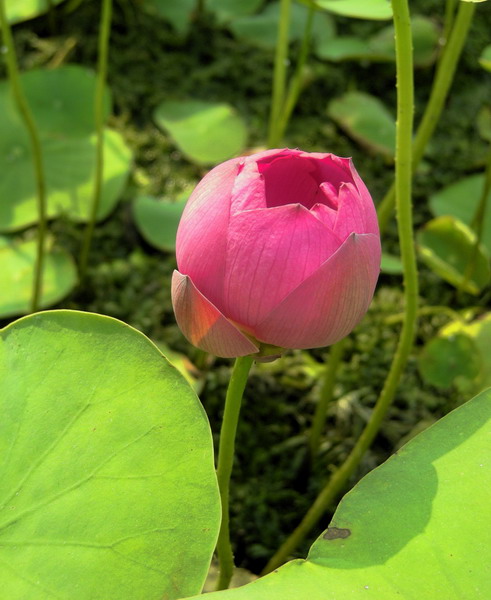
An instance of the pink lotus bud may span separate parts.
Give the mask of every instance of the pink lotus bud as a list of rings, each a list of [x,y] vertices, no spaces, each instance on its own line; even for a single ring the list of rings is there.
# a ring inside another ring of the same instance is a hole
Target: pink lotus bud
[[[186,337],[199,348],[222,357],[235,357],[259,352],[259,343],[286,348],[310,348],[331,345],[346,336],[363,317],[372,299],[380,268],[381,248],[376,214],[370,194],[350,160],[329,154],[284,149],[267,151],[230,160],[212,169],[197,186],[186,205],[177,234],[177,262],[179,271],[174,272],[172,283],[173,306],[178,324]]]

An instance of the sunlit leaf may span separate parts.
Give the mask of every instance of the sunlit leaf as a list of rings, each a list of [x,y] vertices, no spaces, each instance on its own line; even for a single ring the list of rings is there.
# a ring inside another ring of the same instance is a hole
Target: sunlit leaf
[[[55,6],[65,0],[5,0],[5,7],[8,20],[12,23],[16,23],[31,19],[45,13],[50,9],[50,5]]]
[[[165,101],[158,106],[155,112],[155,118],[158,124],[167,130],[180,150],[191,160],[203,164],[215,164],[239,154],[245,147],[247,136],[246,127],[242,119],[230,105],[222,103],[216,103],[194,100],[184,101]]]
[[[268,4],[261,13],[233,20],[228,27],[238,37],[250,43],[258,46],[272,49],[275,47],[278,33],[278,24],[280,16],[280,1]],[[292,3],[290,11],[289,36],[289,42],[299,41],[303,38],[309,11],[308,6]],[[313,16],[312,35],[312,45],[316,48],[318,44],[323,43],[328,39],[332,39],[335,33],[333,21],[328,15],[318,12]]]
[[[379,99],[364,92],[349,92],[331,101],[328,106],[328,115],[354,139],[362,145],[374,151],[382,153],[389,158],[393,158],[395,149],[395,120],[388,108]]]
[[[439,216],[450,215],[458,219],[467,225],[471,226],[481,197],[483,192],[484,182],[484,175],[479,174],[463,178],[434,194],[429,198],[429,206],[435,216]],[[491,255],[491,210],[486,210],[483,226],[482,242]],[[488,206],[491,206],[491,192],[487,200]]]
[[[412,439],[384,464],[367,475],[343,498],[328,528],[314,543],[306,560],[291,561],[271,574],[241,588],[209,594],[206,600],[283,600],[292,598],[304,600],[365,600],[371,597],[377,600],[413,599],[424,600],[459,600],[467,597],[473,600],[488,600],[491,596],[491,573],[488,567],[491,553],[491,504],[488,499],[491,486],[491,463],[488,459],[491,430],[491,390],[488,390],[454,411]]]
[[[149,340],[134,329],[109,317],[73,311],[50,311],[23,318],[2,330],[0,350],[1,465],[0,490],[0,577],[3,598],[38,600],[136,600],[172,600],[200,592],[207,572],[217,535],[220,517],[210,429],[204,412],[192,389]]]
[[[449,336],[438,336],[429,341],[424,347],[418,359],[418,368],[423,379],[428,383],[442,389],[447,389],[460,377],[473,380],[480,372],[482,360],[479,349],[471,337],[463,333],[457,333]]]
[[[390,0],[315,0],[318,7],[343,16],[365,19],[385,20],[392,18],[392,10]]]
[[[61,214],[78,221],[88,220],[93,194],[93,178],[95,167],[95,130],[93,104],[95,81],[93,73],[79,66],[72,65],[53,70],[36,70],[22,74],[21,80],[37,125],[41,141],[47,191],[47,213],[50,218]],[[0,180],[0,231],[13,231],[27,227],[37,221],[37,191],[33,168],[31,143],[11,96],[8,83],[4,80],[0,85],[0,163],[3,176]],[[106,129],[104,136],[104,171],[101,200],[97,218],[101,219],[108,215],[114,207],[125,184],[130,165],[130,152],[119,133]],[[106,94],[105,103],[105,113],[110,111],[110,99]]]
[[[388,254],[383,251],[381,261],[381,272],[389,274],[403,274],[403,266],[400,258],[396,256]]]
[[[424,262],[441,277],[453,285],[475,295],[490,281],[490,266],[489,259],[482,245],[475,246],[476,236],[466,225],[454,217],[442,216],[429,221],[418,233],[417,237],[419,254]],[[472,259],[473,267],[471,271],[469,266]]]
[[[491,71],[491,45],[489,45],[484,48],[479,58],[479,62],[482,67],[488,71]]]
[[[34,269],[37,252],[37,240],[22,241],[0,236],[0,317],[4,318],[30,312],[33,287]],[[52,248],[51,242],[47,240],[43,269],[43,282],[40,303],[42,309],[61,301],[75,286],[77,282],[77,273],[73,259],[67,252],[60,248]]]
[[[206,10],[215,13],[221,22],[227,22],[231,20],[247,16],[257,11],[262,5],[264,0],[206,0]]]
[[[197,4],[196,0],[144,0],[143,5],[146,9],[162,17],[171,23],[176,30],[182,35],[186,33],[190,25],[193,13],[196,9]]]
[[[172,252],[175,250],[176,235],[179,222],[190,192],[186,191],[173,201],[145,196],[141,196],[136,198],[133,205],[133,213],[135,218],[135,222],[142,235],[149,244],[161,250]]]

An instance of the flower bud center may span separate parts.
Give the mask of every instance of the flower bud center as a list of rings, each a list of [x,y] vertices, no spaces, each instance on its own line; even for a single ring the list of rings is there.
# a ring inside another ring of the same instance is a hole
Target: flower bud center
[[[257,167],[264,180],[266,205],[269,208],[292,204],[300,204],[309,210],[318,204],[322,204],[337,212],[339,199],[339,188],[342,183],[349,180],[349,176],[329,159],[323,161],[290,154],[270,160],[258,161]]]

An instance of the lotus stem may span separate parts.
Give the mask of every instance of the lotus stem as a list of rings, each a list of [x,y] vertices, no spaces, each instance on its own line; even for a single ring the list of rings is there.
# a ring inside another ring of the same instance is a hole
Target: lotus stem
[[[325,425],[327,413],[327,408],[332,400],[335,381],[338,370],[342,360],[345,348],[346,338],[332,345],[325,369],[324,376],[321,387],[319,399],[314,415],[310,436],[310,451],[311,463],[313,464],[317,456],[319,450],[321,435]]]
[[[39,308],[42,292],[45,241],[47,228],[46,217],[46,183],[43,165],[43,159],[39,133],[26,97],[22,88],[11,29],[6,15],[5,4],[4,0],[0,0],[0,20],[3,39],[6,50],[6,66],[15,102],[28,132],[32,149],[32,157],[37,193],[37,202],[38,222],[36,259],[34,269],[33,285],[31,299],[30,312],[36,312]]]
[[[396,167],[395,185],[398,228],[404,274],[405,316],[397,349],[384,385],[370,419],[353,449],[346,460],[336,472],[321,492],[298,526],[282,545],[268,563],[261,574],[267,574],[285,562],[299,544],[317,523],[326,510],[342,491],[378,432],[382,422],[392,401],[413,344],[416,327],[418,304],[418,282],[412,223],[411,182],[411,145],[413,121],[414,93],[411,24],[407,0],[392,0],[396,42],[397,96]]]
[[[107,75],[110,30],[112,11],[112,0],[103,0],[98,43],[98,59],[96,89],[94,101],[94,112],[96,132],[96,151],[93,195],[89,220],[86,227],[80,255],[80,280],[84,281],[86,274],[89,254],[101,196],[104,165],[104,94]]]
[[[475,10],[475,5],[471,2],[460,2],[460,4],[448,42],[445,46],[437,72],[433,82],[429,100],[427,104],[420,124],[413,142],[412,161],[412,169],[414,174],[422,158],[428,143],[439,121],[456,69],[462,50],[466,40]],[[393,211],[395,200],[395,184],[393,184],[381,202],[378,207],[378,220],[381,233],[385,231]]]
[[[222,519],[216,549],[219,561],[220,571],[216,589],[220,590],[227,589],[233,574],[234,564],[233,553],[230,540],[229,521],[229,495],[230,479],[233,465],[236,431],[239,418],[242,398],[248,376],[253,360],[253,356],[237,357],[232,373],[226,396],[225,406],[220,435],[217,469],[217,477],[221,501]]]
[[[274,147],[278,142],[278,134],[279,122],[284,104],[286,81],[286,75],[288,60],[289,29],[291,0],[281,0],[280,14],[274,66],[272,98],[268,136],[268,147]]]
[[[313,19],[316,11],[312,4],[309,9],[296,68],[289,85],[285,101],[280,115],[276,133],[276,139],[272,140],[272,147],[281,143],[283,137],[291,116],[299,97],[302,87],[304,70],[309,51],[312,31]]]

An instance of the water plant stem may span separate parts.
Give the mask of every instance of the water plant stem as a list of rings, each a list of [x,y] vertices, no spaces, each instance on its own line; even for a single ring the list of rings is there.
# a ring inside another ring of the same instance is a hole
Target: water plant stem
[[[470,28],[475,9],[475,3],[461,2],[447,43],[444,48],[442,56],[432,86],[429,99],[413,142],[412,160],[413,173],[417,168],[423,156],[429,141],[439,121],[443,107],[455,73],[457,64]],[[393,211],[395,203],[395,184],[393,184],[384,197],[377,210],[380,229],[381,233],[385,231]]]
[[[80,280],[83,281],[86,275],[88,260],[97,214],[99,208],[102,188],[104,161],[104,94],[107,75],[110,29],[112,10],[112,0],[103,0],[102,5],[98,46],[98,59],[96,89],[94,101],[94,112],[96,132],[96,150],[93,195],[89,220],[86,227],[80,255]]]
[[[345,346],[345,338],[332,346],[329,355],[325,368],[323,380],[321,386],[319,398],[313,418],[309,442],[311,462],[312,464],[315,460],[319,450],[321,435],[325,425],[328,405],[332,400],[335,381],[337,373],[343,357]]]
[[[293,551],[317,523],[326,510],[343,489],[377,434],[393,398],[412,346],[416,329],[418,302],[418,284],[412,225],[411,180],[411,146],[413,119],[414,94],[411,27],[408,0],[392,0],[396,42],[397,98],[396,169],[396,200],[398,227],[404,275],[405,316],[399,341],[391,366],[382,390],[368,423],[347,459],[335,473],[316,499],[302,521],[267,564],[262,574],[269,573],[286,561]]]
[[[248,376],[253,360],[253,356],[237,357],[232,373],[226,396],[224,414],[221,428],[217,467],[217,477],[221,501],[222,515],[221,525],[216,548],[220,570],[216,588],[218,590],[227,589],[233,574],[234,563],[229,530],[229,487],[233,463],[236,433],[242,398]]]
[[[284,104],[285,100],[286,76],[288,61],[289,28],[291,4],[291,0],[281,0],[280,15],[274,65],[272,99],[268,135],[268,145],[271,149],[277,143],[279,122]]]
[[[309,8],[309,12],[307,18],[295,71],[288,86],[286,97],[279,117],[274,139],[271,140],[272,147],[276,146],[281,143],[283,137],[291,116],[299,97],[302,87],[305,66],[308,56],[312,32],[313,19],[316,11],[312,4]]]
[[[47,227],[46,220],[46,184],[43,165],[43,160],[39,134],[31,111],[20,81],[19,72],[11,29],[7,19],[4,0],[0,0],[0,22],[4,45],[6,49],[5,56],[8,76],[16,105],[27,129],[31,144],[33,165],[36,184],[38,223],[36,260],[35,261],[30,311],[34,313],[38,310],[41,298],[42,288],[45,240]]]

